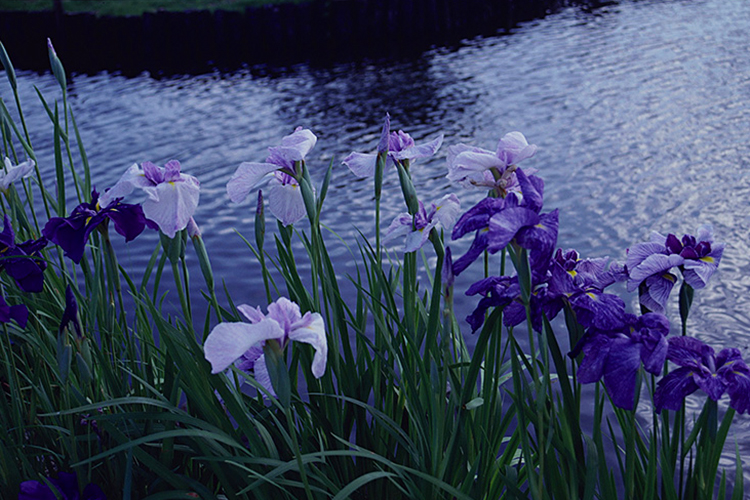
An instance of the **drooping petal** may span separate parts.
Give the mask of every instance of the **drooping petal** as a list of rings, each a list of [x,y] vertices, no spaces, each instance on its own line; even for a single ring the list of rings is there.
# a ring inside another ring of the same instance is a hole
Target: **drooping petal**
[[[0,190],[6,191],[17,179],[29,177],[33,172],[35,165],[34,160],[28,160],[15,166],[12,165],[10,159],[6,157],[5,160],[5,165],[6,171],[0,170]]]
[[[142,233],[146,225],[146,218],[142,207],[139,205],[125,204],[119,203],[109,207],[109,210],[104,211],[104,215],[113,221],[116,232],[125,237],[126,243],[132,240]]]
[[[395,217],[389,226],[386,230],[382,242],[386,243],[396,238],[409,234],[413,229],[413,216],[407,213],[402,213]]]
[[[265,357],[262,353],[257,359],[254,364],[253,371],[254,376],[257,382],[261,385],[269,392],[271,396],[276,396],[265,359]]]
[[[306,215],[306,211],[301,191],[298,184],[289,183],[289,184],[274,183],[274,186],[270,188],[268,198],[270,212],[285,226],[295,223],[300,220]]]
[[[311,313],[307,312],[300,321],[289,333],[289,338],[294,341],[306,343],[312,345],[315,351],[314,357],[311,367],[311,371],[316,378],[320,378],[325,371],[327,360],[328,349],[324,321],[322,317],[319,313]]]
[[[492,216],[489,221],[488,242],[488,251],[494,253],[506,247],[516,235],[521,228],[535,225],[539,223],[539,215],[535,212],[524,207],[508,208]]]
[[[506,199],[500,198],[484,198],[460,217],[453,228],[451,238],[455,240],[470,232],[489,227],[489,219],[494,215],[505,209],[509,203],[505,200],[510,200],[511,196]],[[512,196],[514,201],[516,196]]]
[[[268,318],[254,324],[238,322],[234,323],[221,323],[215,326],[204,343],[204,356],[211,364],[213,374],[223,371],[239,358],[251,347],[259,342],[271,339],[283,339],[284,331],[276,320]]]
[[[460,274],[486,250],[488,246],[488,230],[479,229],[475,234],[475,238],[466,253],[454,261],[453,266],[453,274],[456,276]]]
[[[675,254],[668,255],[660,254],[651,254],[635,267],[628,266],[630,276],[628,282],[627,287],[628,291],[634,291],[640,283],[647,279],[649,276],[661,274],[668,272],[671,268],[679,266],[683,264],[685,259],[679,255]],[[628,260],[631,260],[629,255]]]
[[[696,289],[704,288],[711,277],[717,269],[723,253],[724,245],[720,243],[713,246],[709,254],[696,260],[685,259],[683,274],[685,282]]]
[[[437,224],[437,220],[433,221],[423,228],[417,229],[407,234],[405,244],[404,252],[407,253],[414,252],[421,248],[425,244],[429,237],[430,232]]]
[[[407,159],[411,160],[421,158],[425,158],[433,156],[441,146],[443,141],[443,133],[439,137],[427,143],[413,146],[392,154],[395,159],[400,160]]]
[[[451,193],[442,197],[435,205],[436,212],[434,216],[446,232],[450,231],[459,216],[461,208],[459,199],[455,194]]]
[[[353,152],[342,161],[354,174],[361,178],[373,177],[375,173],[377,157],[377,154],[369,154]]]
[[[263,177],[279,169],[278,165],[266,163],[242,162],[227,184],[227,192],[230,199],[236,203],[242,202]]]
[[[130,194],[137,187],[142,188],[154,185],[151,181],[147,179],[144,172],[137,164],[133,164],[121,177],[114,186],[108,189],[100,196],[99,201],[100,206],[105,207],[111,204],[115,199],[124,197]]]
[[[161,231],[170,238],[174,238],[175,234],[185,228],[196,209],[199,201],[200,189],[198,181],[194,177],[183,174],[184,182],[168,182],[157,185],[155,190],[158,195],[158,200],[148,199],[142,205],[144,215],[158,224]]]
[[[604,382],[614,404],[623,409],[632,410],[634,405],[637,375],[640,364],[640,346],[631,339],[625,336],[619,336],[611,341],[606,365],[604,369]]]
[[[660,380],[657,384],[656,390],[654,394],[654,403],[657,413],[664,409],[672,410],[674,411],[679,410],[686,396],[696,391],[698,387],[693,378],[692,373],[692,369],[687,367],[681,367],[672,371]]]

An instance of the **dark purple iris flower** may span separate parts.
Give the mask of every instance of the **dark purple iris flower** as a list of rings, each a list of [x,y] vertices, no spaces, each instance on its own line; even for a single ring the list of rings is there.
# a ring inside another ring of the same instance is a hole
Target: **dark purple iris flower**
[[[724,249],[724,244],[714,242],[711,226],[700,226],[696,236],[684,235],[681,240],[672,234],[664,236],[654,231],[649,242],[637,244],[628,250],[626,266],[629,275],[628,282],[628,291],[639,290],[639,297],[641,305],[652,311],[663,312],[670,293],[678,278],[671,271],[674,267],[681,271],[685,283],[696,289],[704,288],[718,266]]]
[[[49,482],[54,485],[56,491],[54,491],[47,485],[38,481],[33,480],[21,482],[18,500],[106,500],[106,497],[100,487],[92,483],[86,486],[81,494],[79,490],[77,475],[74,473],[68,473],[60,472],[57,479],[49,478]]]
[[[685,397],[700,388],[713,400],[717,401],[726,391],[730,397],[730,406],[740,413],[750,413],[750,369],[742,359],[740,352],[737,348],[728,348],[721,350],[717,356],[712,348],[696,338],[682,336],[670,338],[667,356],[668,360],[681,367],[672,371],[658,382],[654,397],[654,401],[657,413],[663,409],[678,410]]]
[[[0,323],[7,323],[12,319],[16,321],[22,329],[26,327],[28,316],[28,311],[25,305],[17,305],[9,306],[6,302],[4,297],[0,294]]]
[[[575,312],[578,322],[586,328],[593,327],[602,330],[610,330],[622,325],[625,312],[625,304],[620,297],[603,291],[607,286],[627,278],[623,270],[617,264],[611,264],[607,258],[580,260],[576,250],[563,251],[558,248],[550,266],[550,278],[548,282],[547,298],[551,301],[560,301],[561,305],[567,302]]]
[[[0,236],[0,271],[5,270],[8,275],[14,279],[19,288],[27,292],[41,292],[43,287],[43,274],[48,262],[42,259],[39,252],[47,245],[47,239],[43,237],[36,240],[30,240],[19,244],[15,244],[15,235],[9,218],[6,213],[4,217],[4,228]]]
[[[582,383],[592,383],[604,378],[604,384],[614,404],[621,408],[630,410],[634,408],[637,373],[642,363],[646,371],[655,375],[660,374],[667,356],[668,344],[666,337],[669,333],[669,323],[666,317],[657,313],[648,313],[638,317],[631,314],[624,314],[622,326],[609,330],[601,330],[590,328],[569,356],[575,357],[582,351],[584,356],[577,373],[578,381]]]
[[[486,250],[493,254],[504,248],[513,241],[520,246],[530,250],[529,257],[532,272],[537,281],[542,281],[549,265],[557,238],[558,228],[558,209],[546,214],[539,214],[542,207],[543,181],[535,176],[528,176],[519,168],[516,172],[522,195],[512,192],[505,198],[487,198],[481,201],[461,217],[453,228],[452,239],[457,239],[471,231],[476,231],[475,239],[467,253],[454,261],[454,274],[458,275]]]
[[[93,200],[89,203],[82,203],[76,207],[68,217],[54,217],[49,220],[43,230],[44,236],[62,248],[67,256],[77,263],[81,261],[89,237],[92,231],[107,220],[112,220],[116,231],[125,237],[127,243],[142,233],[146,225],[153,229],[159,229],[155,223],[146,218],[140,205],[126,204],[120,202],[120,198],[115,199],[102,209],[99,205],[99,195],[95,189],[91,196]]]
[[[474,311],[466,318],[471,327],[473,332],[479,329],[483,324],[487,310],[492,307],[503,307],[503,324],[507,327],[516,326],[527,320],[526,310],[521,298],[521,291],[517,276],[492,276],[479,281],[470,286],[466,293],[468,295],[483,295]],[[549,299],[547,284],[543,282],[538,283],[532,280],[532,289],[530,301],[532,328],[536,331],[541,331],[543,317],[550,319],[554,318],[562,308],[562,302]]]

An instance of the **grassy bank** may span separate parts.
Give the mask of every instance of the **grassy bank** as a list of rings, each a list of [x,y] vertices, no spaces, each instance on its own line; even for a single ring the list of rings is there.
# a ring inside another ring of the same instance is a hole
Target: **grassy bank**
[[[155,12],[160,9],[170,11],[201,10],[243,10],[247,7],[279,3],[298,3],[302,0],[130,0],[114,1],[92,0],[62,0],[63,11],[72,13],[81,12],[92,12],[98,15],[110,15],[117,16],[140,15],[146,12]],[[0,0],[0,11],[52,11],[54,7],[54,0]]]

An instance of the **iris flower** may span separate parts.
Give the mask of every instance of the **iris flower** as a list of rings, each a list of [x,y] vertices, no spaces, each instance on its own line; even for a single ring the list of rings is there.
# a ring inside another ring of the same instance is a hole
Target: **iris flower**
[[[386,166],[395,167],[395,162],[409,161],[433,156],[442,145],[443,134],[428,143],[417,145],[411,136],[401,130],[394,132],[390,132],[390,116],[386,114],[377,153],[362,153],[353,152],[342,161],[355,175],[362,178],[374,176],[375,172],[378,153],[387,153]]]
[[[616,264],[611,264],[608,258],[590,259],[580,259],[578,253],[574,250],[563,251],[559,248],[553,257],[549,272],[547,300],[558,300],[568,303],[576,314],[577,319],[585,328],[592,327],[602,330],[612,329],[622,324],[625,307],[624,301],[616,295],[603,292],[605,288],[614,283],[625,279],[624,270]]]
[[[629,274],[628,291],[639,289],[640,303],[651,311],[663,312],[670,293],[677,280],[677,276],[670,271],[675,267],[681,271],[685,283],[696,289],[704,288],[718,266],[724,249],[724,244],[714,242],[711,226],[701,226],[697,232],[697,236],[685,235],[681,240],[671,233],[665,237],[657,232],[653,232],[649,242],[638,244],[628,250],[626,266]]]
[[[532,270],[539,282],[547,270],[557,240],[558,222],[558,209],[546,214],[539,214],[542,206],[543,181],[535,176],[528,176],[521,170],[517,170],[517,177],[523,194],[512,193],[505,198],[486,198],[460,217],[452,232],[452,239],[457,239],[469,232],[475,230],[475,239],[467,253],[454,261],[454,273],[458,275],[486,250],[494,254],[504,248],[513,241],[520,246],[530,250],[529,256]]]
[[[53,217],[48,221],[43,230],[43,235],[48,239],[62,248],[67,256],[77,263],[81,261],[87,241],[92,231],[108,220],[112,220],[116,231],[125,237],[127,243],[142,233],[146,225],[155,229],[157,225],[146,218],[141,206],[121,203],[119,198],[114,199],[102,209],[99,204],[99,194],[93,189],[90,203],[85,202],[76,207],[67,218]]]
[[[253,308],[247,305],[239,305],[238,310],[251,322],[224,322],[215,326],[205,341],[204,348],[205,357],[211,364],[213,374],[222,372],[236,361],[240,360],[239,368],[245,370],[253,369],[257,381],[273,394],[273,388],[271,384],[262,348],[267,341],[276,341],[282,349],[291,341],[303,342],[312,345],[315,351],[311,369],[314,376],[319,379],[325,371],[328,350],[323,318],[320,314],[307,312],[302,316],[298,305],[283,297],[268,306],[268,314],[264,315],[259,308]]]
[[[672,371],[658,382],[654,397],[654,401],[657,412],[663,409],[678,410],[685,397],[700,388],[713,400],[717,401],[726,391],[730,397],[730,406],[740,413],[750,413],[750,369],[742,359],[740,352],[737,348],[725,348],[716,355],[714,349],[695,338],[683,336],[670,338],[667,355],[667,359],[681,367]]]
[[[54,486],[55,492],[47,485],[41,482],[33,480],[21,482],[20,491],[18,496],[18,500],[54,500],[58,499],[65,500],[107,500],[100,487],[92,483],[85,487],[82,494],[79,494],[79,489],[77,475],[74,473],[68,473],[60,472],[57,479],[48,478],[49,482]]]
[[[236,203],[242,202],[263,178],[271,174],[271,186],[268,192],[269,208],[272,214],[286,226],[294,223],[305,217],[306,211],[298,180],[301,176],[305,158],[317,142],[317,137],[308,129],[298,127],[292,134],[283,138],[279,146],[269,148],[269,154],[264,163],[242,162],[227,184],[227,192],[231,200]]]
[[[0,323],[8,323],[12,319],[16,321],[22,329],[26,327],[28,316],[28,311],[26,305],[17,305],[9,306],[6,302],[4,297],[0,294]]]
[[[0,236],[0,271],[5,270],[8,275],[14,279],[19,288],[27,292],[41,292],[43,287],[43,273],[47,266],[46,261],[40,258],[40,252],[47,244],[46,238],[42,237],[36,240],[29,240],[19,244],[15,244],[15,234],[7,213],[4,217],[4,228]]]
[[[20,178],[25,178],[31,175],[35,165],[34,161],[30,159],[16,166],[12,165],[10,158],[5,157],[4,162],[4,169],[0,169],[0,190],[7,191],[11,184]]]
[[[459,144],[449,148],[448,155],[448,179],[465,187],[476,187],[496,189],[503,198],[507,193],[520,190],[515,173],[515,167],[519,162],[533,156],[537,149],[535,145],[529,145],[523,133],[515,131],[507,134],[501,138],[495,152],[463,144]]]
[[[668,344],[666,337],[669,333],[669,323],[666,317],[657,313],[648,313],[638,317],[631,314],[625,314],[621,327],[610,330],[600,330],[590,328],[569,356],[575,357],[582,349],[584,356],[577,373],[578,381],[582,383],[593,383],[603,378],[605,386],[614,404],[622,409],[633,409],[638,371],[642,363],[646,371],[655,375],[660,374],[667,356]]]
[[[384,243],[400,236],[406,236],[405,253],[413,252],[422,247],[429,237],[430,231],[438,225],[447,230],[452,227],[459,214],[460,202],[454,194],[449,194],[437,201],[430,204],[429,210],[425,209],[423,203],[419,200],[419,210],[414,215],[403,213],[397,216],[389,226],[383,239]]]
[[[142,209],[146,218],[155,222],[163,234],[173,239],[176,233],[186,228],[198,205],[200,190],[200,183],[195,177],[182,173],[180,163],[175,160],[171,160],[162,168],[150,162],[143,162],[140,168],[137,164],[131,166],[114,186],[101,195],[99,200],[100,206],[109,207],[116,199],[125,197],[136,188],[140,188],[147,193],[148,199],[142,203]]]

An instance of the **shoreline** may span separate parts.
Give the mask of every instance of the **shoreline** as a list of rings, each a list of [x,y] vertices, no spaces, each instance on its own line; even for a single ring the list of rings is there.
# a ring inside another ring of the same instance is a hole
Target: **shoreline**
[[[542,18],[566,6],[580,4],[600,4],[596,0],[579,2],[560,0],[420,0],[315,0],[305,3],[286,3],[247,8],[243,11],[160,11],[139,16],[98,16],[93,13],[20,12],[12,11],[0,12],[0,38],[17,69],[44,71],[49,69],[46,39],[50,37],[68,72],[96,73],[102,71],[115,71],[132,76],[147,71],[153,74],[189,74],[233,70],[249,65],[287,66],[302,63],[320,65],[373,58],[413,57],[434,46],[450,45],[475,36],[489,36],[508,31],[521,22]]]

